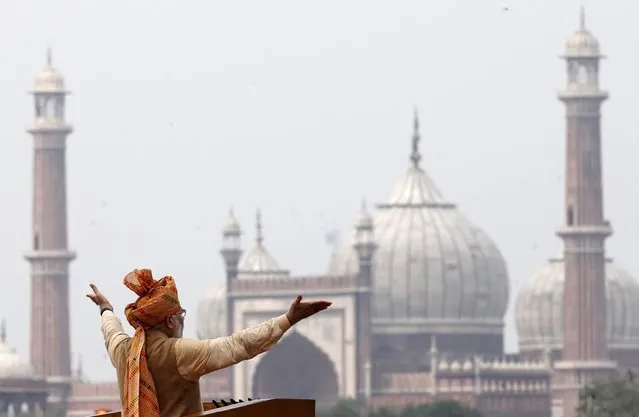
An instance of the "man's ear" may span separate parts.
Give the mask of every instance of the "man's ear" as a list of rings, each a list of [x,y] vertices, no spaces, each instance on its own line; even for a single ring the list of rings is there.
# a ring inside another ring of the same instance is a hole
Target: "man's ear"
[[[167,316],[165,320],[165,325],[168,329],[173,330],[175,326],[172,319],[173,319],[173,316]]]

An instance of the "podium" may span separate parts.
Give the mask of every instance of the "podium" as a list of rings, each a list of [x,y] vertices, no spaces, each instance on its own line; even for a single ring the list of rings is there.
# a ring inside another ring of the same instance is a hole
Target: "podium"
[[[203,417],[207,416],[224,417],[315,417],[315,400],[299,399],[264,399],[250,400],[245,401],[241,401],[232,400],[228,401],[222,400],[203,402],[203,409],[204,411],[186,416],[174,416],[177,417]],[[112,412],[96,414],[89,417],[122,417],[121,411],[114,411]]]

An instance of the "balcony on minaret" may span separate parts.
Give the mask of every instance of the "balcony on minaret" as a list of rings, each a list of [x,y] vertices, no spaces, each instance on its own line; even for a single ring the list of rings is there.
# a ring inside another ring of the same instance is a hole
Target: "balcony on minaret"
[[[559,98],[563,100],[578,99],[595,99],[599,101],[603,101],[609,96],[605,90],[601,90],[599,86],[599,58],[581,58],[566,58],[567,62],[567,85],[565,89],[559,93]]]
[[[609,222],[605,222],[599,225],[572,225],[562,226],[556,229],[556,233],[559,237],[582,236],[598,236],[604,238],[609,236],[613,234],[613,230]]]

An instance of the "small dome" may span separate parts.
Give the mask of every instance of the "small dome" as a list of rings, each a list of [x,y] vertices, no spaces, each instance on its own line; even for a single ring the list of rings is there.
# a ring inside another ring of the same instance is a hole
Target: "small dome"
[[[563,253],[537,271],[524,285],[518,295],[515,306],[515,318],[520,350],[524,351],[550,349],[563,349],[563,311],[564,267]],[[606,261],[606,270],[607,340],[610,348],[639,348],[639,302],[639,285],[629,273],[615,265],[610,259]]]
[[[233,235],[240,236],[241,232],[240,224],[235,217],[233,211],[231,210],[227,219],[222,228],[222,232],[225,236],[229,235]]]
[[[416,328],[425,332],[471,332],[475,334],[501,334],[508,301],[509,285],[506,264],[498,248],[488,235],[460,213],[454,204],[447,201],[432,180],[419,164],[421,157],[418,150],[419,132],[416,118],[411,164],[404,178],[397,183],[387,202],[378,206],[373,218],[376,249],[373,259],[373,315],[377,329],[388,326],[405,328],[407,333],[414,333]],[[348,234],[332,258],[328,269],[331,275],[357,275],[359,267],[352,234]]]
[[[258,210],[256,214],[256,242],[254,247],[247,253],[238,270],[238,279],[273,278],[290,278],[290,272],[281,268],[278,263],[265,247],[262,229],[261,212]]]
[[[6,330],[5,323],[2,321],[0,332],[0,380],[13,379],[32,379],[35,375],[33,370],[30,364],[19,356],[14,349],[7,345],[6,340]]]
[[[565,56],[569,58],[577,58],[600,57],[600,49],[598,40],[587,30],[579,30],[567,40],[565,50]]]
[[[247,255],[244,259],[240,267],[240,270],[248,275],[255,274],[266,274],[270,272],[274,272],[281,271],[281,268],[275,259],[263,245],[259,244],[254,247]]]
[[[570,36],[566,42],[565,49],[565,58],[595,58],[600,57],[600,49],[599,42],[596,38],[590,31],[586,29],[585,22],[585,12],[582,6],[581,15],[580,29]]]
[[[34,92],[65,92],[65,84],[63,75],[52,66],[51,53],[49,49],[47,56],[47,65],[36,76],[35,81]]]
[[[242,254],[242,247],[241,240],[242,232],[239,223],[235,217],[232,209],[231,209],[228,217],[224,223],[222,229],[222,242],[220,252],[227,268],[237,268],[237,266]]]
[[[374,228],[374,219],[366,209],[366,205],[363,201],[362,205],[362,209],[355,222],[355,229],[364,230],[362,229],[371,230]]]
[[[196,329],[197,337],[201,340],[227,336],[227,321],[226,288],[225,282],[216,285],[208,291],[204,298],[200,302],[197,308],[196,317]]]

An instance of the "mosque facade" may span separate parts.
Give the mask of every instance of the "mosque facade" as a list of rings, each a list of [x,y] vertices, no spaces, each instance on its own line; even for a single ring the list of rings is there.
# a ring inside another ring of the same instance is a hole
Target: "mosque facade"
[[[600,43],[586,27],[583,9],[579,28],[566,42],[563,58],[566,62],[567,84],[558,97],[566,105],[566,155],[565,222],[555,232],[562,242],[560,253],[532,275],[515,298],[516,325],[519,338],[519,353],[504,355],[504,319],[510,295],[507,265],[494,241],[446,199],[421,164],[419,122],[416,114],[407,170],[386,199],[370,213],[364,206],[351,231],[333,254],[325,276],[293,276],[279,264],[265,247],[261,218],[258,212],[255,244],[243,258],[240,226],[231,213],[223,229],[222,253],[226,266],[226,282],[213,288],[198,309],[198,336],[206,339],[236,332],[285,308],[295,294],[335,300],[332,311],[293,330],[275,350],[235,367],[229,376],[230,392],[240,396],[314,397],[327,405],[345,397],[357,399],[362,407],[390,407],[448,399],[464,402],[489,416],[506,415],[571,417],[576,406],[579,390],[587,381],[639,368],[639,327],[638,316],[639,283],[605,253],[605,241],[613,231],[603,214],[600,109],[608,94],[599,88]],[[300,377],[298,369],[320,370],[311,383]]]
[[[421,164],[419,119],[416,113],[406,169],[386,200],[369,210],[365,205],[328,263],[325,275],[298,277],[282,266],[267,248],[261,212],[256,212],[254,240],[245,254],[241,225],[231,211],[222,229],[220,253],[225,263],[225,279],[206,294],[197,309],[197,337],[216,338],[244,329],[284,311],[296,295],[333,300],[333,307],[311,320],[298,323],[272,351],[202,379],[202,398],[290,397],[315,398],[320,405],[330,405],[345,397],[355,399],[364,412],[370,408],[403,406],[442,400],[457,400],[481,411],[485,416],[572,417],[578,389],[593,378],[628,369],[639,369],[639,291],[639,283],[605,254],[605,241],[613,231],[603,215],[600,106],[608,95],[598,87],[600,52],[598,40],[586,28],[582,11],[581,27],[566,42],[567,86],[558,96],[566,105],[566,195],[565,222],[556,232],[563,242],[558,255],[532,275],[516,297],[515,313],[519,344],[518,354],[504,354],[504,319],[511,294],[507,265],[495,242],[446,198]],[[0,414],[20,410],[58,409],[68,416],[86,416],[100,409],[120,409],[117,383],[90,383],[82,377],[81,366],[71,372],[68,312],[68,265],[75,255],[67,248],[64,153],[66,138],[71,129],[64,119],[65,81],[49,60],[45,69],[37,77],[34,92],[36,118],[28,130],[34,137],[34,197],[33,246],[26,256],[32,267],[32,330],[31,361],[24,361],[8,346],[4,329],[0,342]]]

